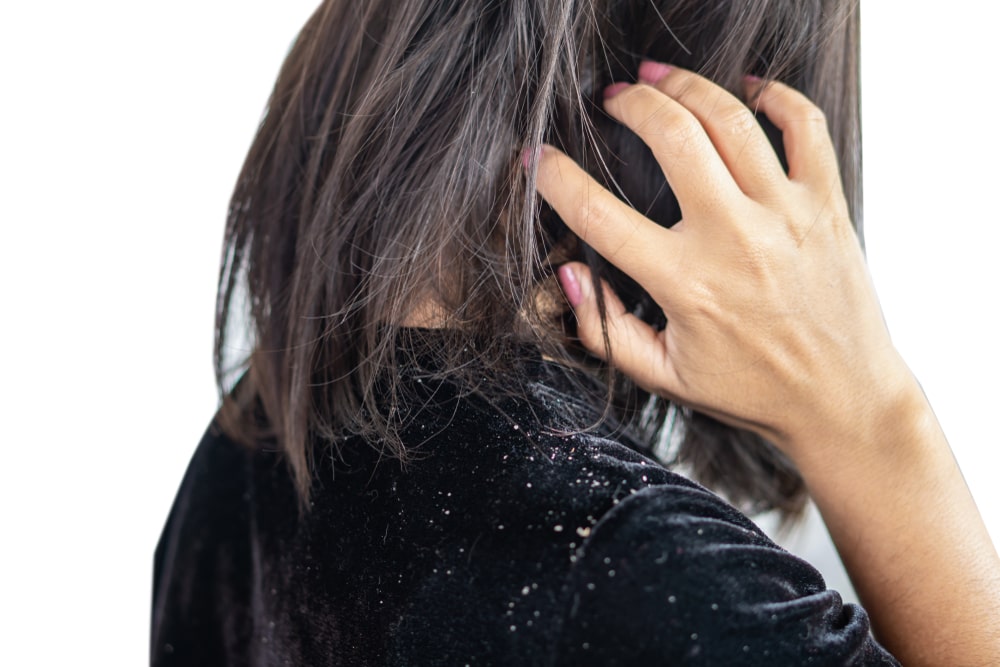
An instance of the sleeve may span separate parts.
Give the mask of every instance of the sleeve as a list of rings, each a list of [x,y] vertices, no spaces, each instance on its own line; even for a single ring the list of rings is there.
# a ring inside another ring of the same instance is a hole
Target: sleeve
[[[563,629],[556,652],[557,664],[646,665],[899,665],[872,637],[866,612],[856,605],[843,603],[838,592],[827,590],[820,574],[813,567],[774,544],[749,519],[705,489],[668,485],[648,487],[623,500],[597,523],[579,551],[568,579]]]
[[[252,567],[250,546],[245,528],[248,523],[244,477],[245,458],[234,444],[214,437],[211,428],[201,442],[187,470],[156,549],[154,560],[153,601],[150,643],[150,664],[154,667],[242,664],[247,647],[251,645],[252,627],[244,610],[250,609],[249,573]]]

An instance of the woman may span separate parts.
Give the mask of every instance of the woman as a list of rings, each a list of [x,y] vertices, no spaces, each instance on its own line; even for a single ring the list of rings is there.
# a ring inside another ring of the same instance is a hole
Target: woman
[[[190,466],[157,552],[152,655],[155,664],[897,664],[869,634],[868,614],[826,590],[816,570],[778,548],[731,504],[662,466],[676,463],[747,511],[776,507],[792,518],[809,492],[823,513],[882,644],[905,664],[986,664],[1000,652],[1000,577],[995,553],[924,397],[887,337],[851,220],[860,220],[856,55],[857,13],[853,2],[507,1],[365,2],[325,1],[306,25],[287,60],[233,196],[221,280],[217,356],[223,407]],[[242,295],[249,305],[255,346],[244,366],[230,363],[226,346]]]

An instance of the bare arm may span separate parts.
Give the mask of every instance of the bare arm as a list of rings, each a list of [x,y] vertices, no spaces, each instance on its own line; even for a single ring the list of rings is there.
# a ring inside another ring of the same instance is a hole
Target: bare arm
[[[835,463],[800,456],[799,464],[860,597],[871,616],[877,637],[906,665],[995,665],[1000,658],[1000,568],[995,550],[941,430],[922,393],[917,388],[893,406],[886,406],[881,416],[869,422],[874,428],[864,437],[858,436],[856,452],[846,448]]]
[[[780,84],[768,84],[755,104],[782,130],[790,169],[787,175],[748,107],[707,80],[683,70],[647,63],[640,70],[641,85],[609,87],[605,102],[606,111],[633,130],[650,146],[681,205],[683,220],[669,230],[656,225],[603,189],[565,155],[547,146],[539,155],[537,186],[542,195],[578,235],[643,285],[668,316],[667,328],[657,332],[627,312],[611,291],[607,291],[609,337],[616,365],[647,389],[770,439],[798,463],[883,643],[907,665],[986,665],[997,661],[1000,649],[1000,562],[935,418],[914,378],[892,345],[846,208],[834,153],[822,113],[801,94]],[[559,276],[577,315],[581,340],[595,354],[604,355],[604,341],[590,277],[583,265],[567,265]],[[749,97],[763,84],[747,80]]]

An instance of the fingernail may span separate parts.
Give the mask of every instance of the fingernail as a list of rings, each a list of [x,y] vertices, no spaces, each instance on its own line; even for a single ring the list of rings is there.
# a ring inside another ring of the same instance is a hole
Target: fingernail
[[[569,265],[563,265],[558,272],[560,283],[567,298],[571,305],[575,308],[583,302],[583,293],[577,275]]]
[[[640,82],[651,84],[656,84],[674,69],[672,66],[657,62],[645,60],[640,63],[638,71],[638,78]]]
[[[748,74],[743,77],[745,82],[752,83],[758,83],[762,81],[762,79],[755,75]]]
[[[542,151],[542,147],[527,148],[522,151],[521,162],[524,169],[529,169],[531,163],[539,158]]]
[[[615,83],[610,85],[604,89],[603,94],[605,100],[612,98],[630,85],[631,84],[621,82],[619,83]]]

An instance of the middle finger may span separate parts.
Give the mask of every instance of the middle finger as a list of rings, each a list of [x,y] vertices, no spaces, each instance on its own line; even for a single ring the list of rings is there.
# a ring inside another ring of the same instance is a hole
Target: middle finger
[[[777,155],[751,108],[719,85],[690,71],[645,60],[639,67],[638,78],[680,103],[697,118],[724,162],[733,178],[745,194],[759,202],[788,180]]]
[[[730,207],[744,197],[718,152],[696,117],[680,103],[651,86],[639,84],[622,87],[614,86],[606,91],[605,106],[608,113],[635,132],[652,151],[678,201],[684,219],[694,219],[707,212],[715,211],[722,207]]]

